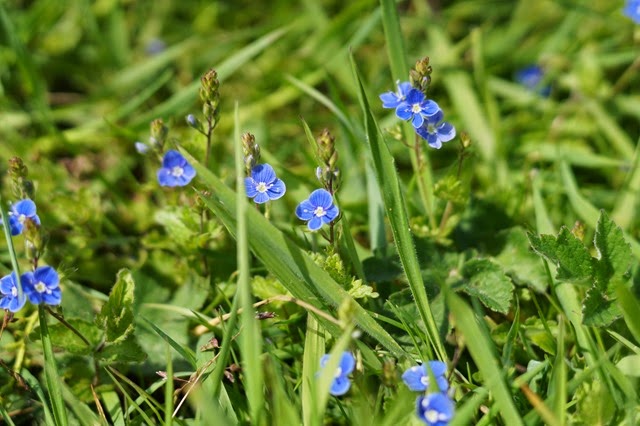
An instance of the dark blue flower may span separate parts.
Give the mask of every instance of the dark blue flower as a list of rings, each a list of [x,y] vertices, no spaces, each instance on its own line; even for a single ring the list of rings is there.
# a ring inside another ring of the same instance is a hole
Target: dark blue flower
[[[434,115],[427,117],[427,119],[420,128],[416,129],[417,134],[427,141],[428,145],[433,148],[439,149],[442,147],[442,143],[452,140],[456,135],[456,131],[454,126],[446,122],[442,122],[443,118],[443,111],[439,109]]]
[[[14,236],[21,234],[24,228],[24,222],[28,219],[40,227],[40,220],[36,212],[36,205],[31,199],[25,199],[15,203],[10,207],[9,214],[9,225],[11,233]]]
[[[340,396],[345,394],[349,389],[351,385],[349,378],[347,376],[355,369],[355,359],[352,353],[348,352],[343,352],[341,359],[330,388],[330,394],[334,396]],[[320,367],[324,368],[329,359],[330,355],[325,353],[320,360]]]
[[[550,86],[543,86],[541,85],[544,79],[544,71],[539,65],[530,65],[518,71],[515,76],[515,80],[530,90],[535,92],[543,96],[549,96],[551,90]]]
[[[329,223],[335,219],[339,213],[338,207],[334,205],[332,195],[324,189],[317,189],[311,193],[309,199],[305,200],[298,205],[295,212],[297,217],[302,220],[308,221],[307,225],[310,230],[313,231],[320,229],[323,224]]]
[[[49,305],[59,305],[61,302],[61,290],[59,287],[59,276],[55,269],[50,266],[39,267],[33,272],[27,272],[22,275],[21,280],[23,285],[23,289],[31,303],[36,304],[45,303]]]
[[[383,108],[396,108],[405,100],[408,93],[412,88],[411,84],[408,82],[397,82],[398,91],[394,93],[390,91],[384,93],[379,96],[383,103]]]
[[[427,390],[435,391],[429,387],[429,376],[426,365],[424,364],[418,366],[414,366],[406,370],[402,375],[402,379],[409,388],[410,390],[423,392]],[[445,363],[440,361],[429,361],[428,364],[436,380],[438,387],[438,391],[443,392],[447,391],[449,385],[445,376],[447,368]]]
[[[5,276],[0,279],[0,292],[2,296],[0,300],[0,309],[7,309],[14,313],[20,310],[26,302],[26,296],[23,291],[22,297],[18,297],[19,291],[18,291],[16,275],[13,271],[11,274]]]
[[[640,0],[628,0],[625,5],[623,10],[623,14],[634,21],[636,24],[640,24]]]
[[[162,163],[162,168],[158,170],[157,175],[158,181],[161,186],[175,187],[176,186],[185,186],[195,177],[196,171],[180,153],[174,150],[169,150],[164,155]]]
[[[423,124],[426,118],[433,116],[439,109],[437,103],[426,98],[422,92],[416,89],[412,89],[406,94],[406,99],[397,106],[396,110],[396,114],[400,119],[411,122],[414,128],[420,128]]]
[[[245,183],[246,195],[254,200],[258,204],[264,203],[270,200],[275,200],[280,198],[286,193],[286,187],[283,181],[277,178],[274,169],[268,164],[255,165],[251,171],[251,177],[245,178]]]
[[[453,417],[455,407],[453,402],[445,393],[432,393],[428,395],[419,397],[416,402],[417,408],[417,414],[418,418],[430,426],[447,426]]]

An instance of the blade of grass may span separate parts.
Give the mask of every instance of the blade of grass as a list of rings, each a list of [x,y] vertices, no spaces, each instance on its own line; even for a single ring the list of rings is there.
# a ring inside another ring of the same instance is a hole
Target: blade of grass
[[[315,402],[316,396],[316,388],[314,384],[316,380],[316,374],[321,356],[326,353],[325,346],[325,331],[314,315],[308,315],[304,346],[302,378],[302,409],[304,425],[309,426],[313,424],[313,420],[317,418],[316,406]]]
[[[174,388],[173,365],[171,350],[171,345],[167,342],[165,343],[166,353],[166,377],[164,389],[164,409],[165,411],[164,426],[171,426],[173,422],[174,402],[174,394],[173,396]]]
[[[400,259],[421,318],[427,330],[430,345],[438,359],[447,362],[447,355],[439,336],[438,329],[431,311],[410,229],[406,208],[395,166],[395,161],[390,152],[379,128],[372,115],[356,65],[352,56],[352,67],[354,75],[360,90],[359,95],[362,110],[365,117],[365,126],[378,182],[380,188]]]
[[[464,337],[471,356],[481,372],[486,386],[492,393],[494,399],[506,424],[512,426],[523,425],[522,419],[514,404],[514,397],[505,381],[503,373],[491,348],[495,348],[493,341],[487,336],[485,328],[478,325],[478,321],[483,321],[477,318],[473,311],[466,303],[449,288],[444,287],[445,299],[455,319],[456,327]]]
[[[310,256],[295,244],[255,209],[249,209],[247,214],[249,245],[252,251],[263,263],[267,269],[277,277],[292,295],[321,310],[326,310],[324,303],[337,307],[346,299],[353,299],[328,273],[318,266]],[[200,195],[205,205],[212,210],[234,237],[237,231],[234,191],[227,188],[221,180],[205,168],[195,159],[187,153],[185,153],[201,179],[211,190],[211,196]],[[361,330],[370,335],[397,357],[405,356],[405,352],[387,332],[354,300],[353,307],[355,320]],[[321,317],[322,324],[331,332],[338,332],[336,325]]]
[[[629,176],[619,194],[612,212],[611,216],[615,223],[623,229],[628,229],[633,222],[636,216],[636,208],[638,201],[640,190],[640,142],[636,148],[632,165]]]
[[[142,320],[149,326],[153,329],[153,331],[166,341],[172,347],[187,361],[189,362],[194,369],[197,368],[196,358],[193,352],[190,348],[183,346],[177,342],[162,330],[145,317],[141,316]]]
[[[234,133],[236,184],[237,261],[238,275],[237,283],[240,300],[240,305],[243,310],[241,314],[241,323],[242,331],[240,335],[240,345],[244,364],[243,368],[246,384],[246,391],[251,414],[251,423],[258,425],[265,421],[263,408],[264,404],[263,386],[264,380],[260,357],[262,352],[262,337],[260,327],[253,311],[252,292],[250,278],[250,271],[247,218],[248,203],[244,190],[245,167],[241,143],[240,126],[238,111],[238,102],[235,106],[235,129]]]

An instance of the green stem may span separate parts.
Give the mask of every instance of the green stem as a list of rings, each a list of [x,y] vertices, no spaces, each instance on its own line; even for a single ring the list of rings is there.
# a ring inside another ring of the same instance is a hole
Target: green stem
[[[18,288],[18,297],[19,299],[23,297],[23,291],[21,282],[20,277],[20,271],[11,235],[8,216],[4,209],[2,197],[0,195],[0,216],[2,220],[3,228],[9,252],[12,268],[16,276],[16,284]]]
[[[66,426],[68,423],[67,414],[64,403],[61,389],[59,381],[60,380],[56,364],[53,353],[51,338],[49,334],[46,313],[46,309],[44,305],[40,304],[38,308],[41,337],[44,359],[44,366],[46,382],[52,405],[52,409],[56,425],[61,426]]]

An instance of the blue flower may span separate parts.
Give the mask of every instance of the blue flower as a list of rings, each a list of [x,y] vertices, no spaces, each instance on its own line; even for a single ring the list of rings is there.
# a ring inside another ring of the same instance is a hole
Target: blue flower
[[[430,426],[447,426],[453,417],[455,407],[453,402],[445,393],[433,393],[428,395],[419,397],[416,402],[418,418]]]
[[[280,198],[286,193],[286,187],[283,181],[277,178],[274,169],[268,164],[258,164],[251,171],[251,177],[245,178],[245,185],[246,195],[254,200],[258,204],[264,203],[270,200],[275,200]]]
[[[351,385],[349,378],[347,376],[355,369],[355,357],[349,352],[343,352],[341,359],[330,388],[330,394],[334,396],[340,396],[345,394],[349,389]],[[330,356],[328,353],[322,356],[319,367],[324,368],[328,361]]]
[[[295,213],[298,218],[302,220],[308,221],[307,225],[310,231],[315,231],[320,229],[323,224],[329,223],[335,219],[339,213],[338,207],[334,205],[332,195],[324,189],[317,189],[311,193],[309,199],[302,201],[297,207]]]
[[[423,392],[427,390],[431,390],[429,384],[429,376],[426,365],[424,364],[418,366],[414,366],[406,370],[402,375],[402,379],[410,390]],[[446,392],[449,386],[448,382],[445,376],[447,368],[445,363],[440,361],[429,361],[428,364],[435,378],[440,392]]]
[[[422,92],[416,89],[412,89],[406,94],[406,99],[397,106],[396,111],[397,117],[406,121],[410,121],[415,128],[420,128],[423,124],[426,118],[433,116],[439,109],[437,103],[426,98]]]
[[[16,275],[13,271],[11,274],[5,276],[0,279],[0,292],[3,296],[0,300],[0,309],[7,309],[14,313],[20,310],[24,305],[26,301],[26,296],[23,291],[22,297],[18,297],[18,291]]]
[[[443,118],[443,111],[439,109],[433,116],[427,117],[427,119],[420,128],[416,129],[417,134],[427,141],[428,145],[433,148],[440,149],[443,142],[447,142],[453,139],[456,135],[456,131],[453,125],[446,122],[442,122]]]
[[[550,86],[540,86],[544,78],[544,71],[539,65],[530,65],[518,71],[515,76],[515,80],[532,91],[546,97],[550,94],[551,90]]]
[[[158,181],[161,186],[175,187],[176,186],[185,186],[195,177],[196,171],[180,153],[174,150],[170,150],[165,153],[162,163],[162,168],[158,170],[157,175]]]
[[[40,220],[36,212],[36,205],[31,199],[24,199],[17,202],[11,206],[9,212],[9,225],[11,233],[14,236],[21,234],[24,228],[24,222],[28,219],[35,223],[36,225],[40,226]]]
[[[394,93],[390,91],[384,93],[379,96],[383,103],[383,108],[397,108],[406,98],[406,96],[412,88],[411,84],[408,82],[397,82],[398,91]]]
[[[636,24],[640,24],[640,0],[628,0],[625,5],[623,10],[623,14],[634,21]]]
[[[59,287],[59,276],[55,269],[50,266],[38,267],[34,272],[27,272],[23,274],[21,278],[23,285],[23,289],[31,303],[36,304],[45,303],[51,305],[59,305],[61,302],[61,290]]]

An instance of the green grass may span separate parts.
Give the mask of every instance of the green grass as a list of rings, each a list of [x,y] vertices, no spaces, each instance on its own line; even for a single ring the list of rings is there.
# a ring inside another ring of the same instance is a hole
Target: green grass
[[[640,29],[622,13],[623,1],[473,1],[270,1],[267,10],[248,2],[4,1],[0,2],[0,209],[4,223],[11,203],[29,194],[32,181],[41,226],[0,244],[0,276],[49,264],[61,274],[62,305],[50,310],[29,303],[12,317],[7,311],[0,335],[0,415],[7,424],[231,424],[422,424],[415,415],[415,393],[406,388],[400,374],[420,361],[445,360],[456,413],[450,425],[637,424],[640,418],[637,379],[640,346],[639,287],[640,232],[638,215],[640,111],[637,51]],[[416,141],[412,127],[381,106],[378,96],[406,80],[415,63],[428,55],[433,70],[429,94],[457,130],[457,137],[438,151]],[[245,196],[242,133],[251,132],[260,146],[261,162],[271,164],[288,189],[282,198],[258,207]],[[134,141],[150,142],[150,122],[159,118],[169,129],[164,149],[178,149],[194,167],[198,176],[186,187],[168,188],[158,185],[159,153],[137,154]],[[296,206],[320,186],[315,167],[331,165],[341,170],[331,187],[342,216],[313,234],[294,214]],[[203,113],[201,76],[215,68],[219,82],[218,122],[210,128]],[[348,394],[337,398],[328,392],[343,350],[354,352],[357,362]],[[518,83],[515,73],[532,63],[542,66],[549,97]],[[194,114],[203,123],[203,133],[186,125],[186,114]],[[326,127],[336,143],[328,149],[319,138]],[[17,171],[12,157],[21,157],[29,173]],[[332,354],[325,370],[318,363],[325,353]],[[207,132],[211,137],[210,162],[206,162]]]

